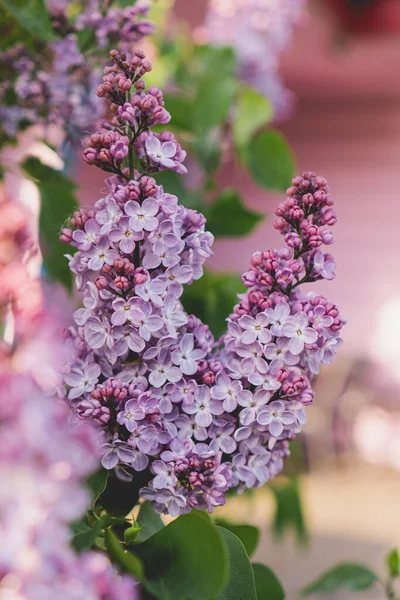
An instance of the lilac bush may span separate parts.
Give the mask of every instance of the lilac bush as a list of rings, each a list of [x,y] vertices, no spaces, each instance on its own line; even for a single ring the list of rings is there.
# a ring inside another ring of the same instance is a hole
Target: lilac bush
[[[106,68],[97,94],[108,99],[114,117],[87,140],[84,159],[111,174],[106,180],[107,193],[92,209],[76,211],[60,236],[79,250],[68,258],[85,306],[74,313],[76,325],[67,332],[76,349],[76,358],[65,367],[64,377],[69,401],[81,419],[97,422],[105,434],[101,448],[102,464],[124,481],[134,481],[136,472],[146,472],[148,483],[141,491],[141,497],[150,500],[157,511],[177,515],[195,508],[210,510],[225,503],[227,490],[259,487],[282,470],[284,459],[289,453],[288,445],[305,423],[304,407],[313,402],[312,377],[319,372],[320,364],[330,364],[341,343],[340,332],[344,322],[336,305],[320,294],[302,292],[303,284],[334,277],[334,258],[322,249],[334,241],[329,228],[337,222],[325,179],[308,172],[294,179],[285,199],[278,208],[275,226],[284,237],[285,247],[253,254],[250,267],[241,277],[247,289],[229,317],[226,334],[216,341],[207,325],[185,311],[180,300],[184,285],[202,277],[204,262],[212,253],[213,236],[205,230],[204,216],[177,203],[178,199],[158,185],[152,175],[167,169],[183,174],[185,153],[170,132],[154,133],[150,128],[169,122],[161,91],[154,87],[146,89],[143,77],[152,67],[140,50],[131,59],[116,50],[111,52],[112,66]]]
[[[17,43],[0,54],[0,70],[6,74],[0,86],[0,127],[7,138],[12,138],[29,125],[58,125],[65,131],[67,141],[76,143],[81,137],[83,132],[88,132],[95,126],[104,111],[103,105],[95,96],[94,91],[101,80],[101,71],[99,67],[99,50],[116,45],[122,49],[131,50],[134,44],[153,31],[154,27],[147,17],[151,3],[141,0],[129,8],[110,7],[109,0],[93,0],[82,2],[78,16],[74,19],[68,9],[71,1],[48,0],[47,4],[54,38],[45,49],[43,43],[37,41],[32,49],[28,43]]]

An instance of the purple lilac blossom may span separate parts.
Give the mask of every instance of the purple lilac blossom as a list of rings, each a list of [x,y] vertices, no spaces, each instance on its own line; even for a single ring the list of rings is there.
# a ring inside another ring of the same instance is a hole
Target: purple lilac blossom
[[[285,88],[279,73],[279,55],[289,46],[294,28],[302,19],[307,0],[211,0],[209,10],[204,24],[205,36],[210,43],[225,46],[232,46],[235,52],[238,63],[238,76],[247,83],[253,86],[272,101],[277,117],[284,117],[291,110],[293,103],[292,92]]]
[[[166,167],[181,173],[184,154],[168,131],[157,134],[161,145],[152,143],[151,126],[168,121],[161,92],[154,88],[147,92],[142,78],[151,66],[140,51],[129,62],[124,55],[112,50],[112,66],[106,68],[103,83],[97,91],[115,106],[113,121],[89,139],[83,158],[109,172],[106,195],[95,204],[93,214],[83,209],[73,214],[70,228],[63,229],[60,239],[79,248],[69,265],[75,275],[78,289],[83,291],[84,308],[75,313],[76,326],[68,330],[78,355],[63,371],[67,392],[80,419],[95,421],[103,429],[102,466],[134,478],[137,471],[147,471],[148,483],[141,491],[142,498],[152,501],[155,510],[175,516],[195,508],[210,510],[225,503],[228,488],[259,487],[280,472],[289,453],[288,445],[305,423],[304,407],[312,402],[314,395],[310,382],[322,363],[330,365],[341,342],[339,334],[344,322],[336,305],[319,294],[301,292],[304,284],[331,277],[332,270],[321,268],[321,260],[333,261],[320,250],[325,242],[332,243],[329,227],[337,221],[325,179],[309,172],[295,178],[278,210],[275,226],[283,236],[287,246],[254,254],[248,271],[241,276],[247,289],[229,317],[226,334],[216,343],[208,327],[193,315],[186,314],[181,302],[183,286],[202,276],[204,262],[212,253],[213,236],[205,230],[205,217],[183,206],[150,176]],[[161,164],[154,153],[165,142],[175,143],[175,162]],[[141,233],[132,246],[121,246],[121,231]],[[102,225],[100,229],[90,226],[96,238],[86,240],[88,218]],[[117,157],[111,149],[119,139],[128,148]],[[165,259],[174,255],[173,264]]]
[[[54,41],[50,42],[44,51],[42,47],[31,50],[20,43],[0,53],[0,66],[3,62],[8,74],[11,67],[12,76],[0,84],[0,127],[8,138],[14,138],[19,131],[32,124],[45,126],[56,124],[65,131],[65,142],[77,144],[83,133],[92,130],[104,113],[104,104],[93,94],[101,79],[101,72],[99,68],[101,53],[95,50],[117,44],[122,49],[131,52],[135,44],[154,30],[154,26],[147,18],[151,3],[140,0],[134,6],[122,8],[117,7],[107,8],[107,3],[100,0],[90,0],[82,3],[81,11],[77,18],[70,15],[74,12],[68,11],[70,0],[46,0],[52,24]],[[79,48],[79,37],[83,29],[95,32],[96,43],[89,53]],[[17,101],[9,104],[10,91],[14,91]]]

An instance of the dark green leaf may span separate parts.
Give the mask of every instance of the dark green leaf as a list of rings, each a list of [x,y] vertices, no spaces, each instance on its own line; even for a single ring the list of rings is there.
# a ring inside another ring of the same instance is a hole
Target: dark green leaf
[[[317,594],[329,593],[341,589],[346,589],[352,591],[362,591],[371,587],[377,582],[379,578],[371,569],[361,564],[343,562],[335,567],[325,572],[315,581],[303,589],[300,593],[304,596],[319,593]]]
[[[217,340],[226,330],[226,319],[232,311],[234,306],[238,302],[237,294],[242,292],[244,288],[239,275],[230,273],[216,273],[209,271],[205,271],[203,277],[195,282],[190,286],[186,286],[184,293],[181,299],[186,311],[190,314],[194,314],[210,327]]]
[[[59,232],[65,221],[77,207],[74,191],[75,186],[63,173],[41,163],[37,158],[31,157],[26,160],[22,166],[26,173],[36,180],[40,194],[41,200],[39,227],[44,266],[50,279],[61,282],[70,291],[72,287],[72,274],[68,267],[68,263],[64,256],[70,249],[64,244],[59,241]]]
[[[278,538],[282,537],[284,533],[290,530],[294,531],[300,544],[306,544],[308,540],[308,533],[304,517],[300,491],[297,480],[289,479],[278,484],[272,484],[270,488],[274,495],[276,503],[275,513],[272,527],[275,534]]]
[[[109,472],[102,467],[100,469],[90,476],[87,480],[87,484],[91,491],[93,495],[92,506],[96,505],[98,498],[104,491],[107,485],[107,483]]]
[[[143,582],[143,568],[142,561],[135,555],[125,549],[119,540],[109,527],[105,533],[105,541],[110,559],[124,572],[133,575],[139,582]]]
[[[396,578],[400,576],[400,557],[397,548],[394,548],[388,555],[386,561],[387,565],[390,575],[391,578]]]
[[[268,189],[272,189],[284,191],[290,186],[292,178],[294,174],[294,162],[292,153],[287,142],[281,133],[272,129],[262,131],[252,138],[246,149],[246,156],[247,164],[251,174],[259,185]]]
[[[238,82],[231,78],[224,78],[220,76],[216,79],[214,75],[208,74],[200,79],[197,84],[197,88],[193,106],[193,117],[195,126],[198,130],[203,132],[222,124],[227,116],[238,87]]]
[[[146,485],[151,478],[151,474],[147,471],[135,472],[133,481],[129,482],[122,481],[113,474],[109,475],[106,488],[101,495],[100,500],[107,512],[115,516],[124,516],[128,514],[138,502],[140,489]]]
[[[279,580],[270,568],[260,563],[252,563],[258,600],[284,600],[285,596],[284,590]]]
[[[246,550],[248,556],[251,557],[255,551],[259,543],[260,531],[257,527],[251,525],[243,524],[239,524],[231,523],[223,519],[216,519],[215,522],[217,525],[223,527],[228,530],[232,532],[235,536],[239,538]]]
[[[222,527],[217,527],[222,535],[229,554],[229,578],[228,583],[223,592],[218,596],[217,600],[257,600],[253,570],[244,546],[240,540],[230,531]]]
[[[240,237],[248,234],[263,220],[264,215],[255,211],[248,209],[244,204],[242,199],[237,190],[231,188],[227,188],[218,196],[208,208],[206,212],[207,222],[207,228],[217,237]]]
[[[71,540],[71,544],[74,549],[79,552],[85,551],[90,549],[94,546],[96,538],[102,533],[102,529],[105,523],[105,518],[101,518],[100,520],[95,522],[92,527],[87,524],[82,526],[74,535]]]
[[[222,536],[214,525],[199,514],[194,512],[187,515],[183,515],[144,542],[136,546],[135,550],[144,561],[145,577],[145,586],[150,593],[160,600],[209,600],[218,596],[225,587],[228,575],[228,556]]]
[[[142,528],[137,538],[138,541],[144,541],[165,527],[161,519],[159,514],[155,512],[152,506],[152,502],[145,501],[141,506],[137,519],[137,522]]]
[[[53,39],[53,33],[51,23],[46,5],[45,0],[0,0],[0,5],[4,7],[11,14],[21,27],[39,39],[46,41]]]
[[[247,86],[243,86],[240,90],[235,117],[233,122],[232,131],[236,147],[240,150],[247,145],[254,134],[263,126],[270,122],[273,117],[273,107],[271,102],[263,95],[254,88]]]

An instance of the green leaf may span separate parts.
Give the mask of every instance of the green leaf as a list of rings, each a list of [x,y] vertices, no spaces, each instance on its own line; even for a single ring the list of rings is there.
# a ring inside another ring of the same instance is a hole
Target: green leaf
[[[109,473],[110,472],[102,467],[89,477],[86,482],[91,491],[93,495],[92,506],[96,506],[95,505],[99,497],[104,491],[106,489]]]
[[[76,186],[61,172],[41,163],[39,159],[30,156],[22,166],[26,173],[36,180],[41,199],[39,226],[40,240],[44,266],[50,279],[62,283],[68,290],[72,290],[72,275],[64,255],[68,252],[68,247],[59,241],[59,233],[61,228],[66,220],[78,206],[76,201],[74,192]]]
[[[370,588],[379,580],[378,576],[369,568],[361,564],[344,562],[329,570],[324,573],[315,581],[306,587],[301,591],[301,595],[305,596],[318,593],[320,594],[333,592],[339,589],[346,589],[352,591],[362,591]]]
[[[119,517],[127,515],[134,507],[138,502],[140,489],[146,485],[152,477],[148,470],[139,472],[135,472],[132,482],[120,481],[115,475],[110,473],[107,481],[107,485],[100,498],[102,504],[109,514]]]
[[[243,86],[240,90],[235,117],[234,118],[232,129],[233,136],[236,146],[240,151],[244,146],[248,144],[253,135],[263,126],[269,123],[273,117],[273,107],[271,102],[265,96],[261,94],[255,89],[249,86]]]
[[[224,78],[220,76],[216,79],[214,75],[206,74],[198,80],[196,93],[194,101],[192,114],[196,129],[203,132],[222,124],[227,116],[235,95],[238,88],[238,82],[231,78]]]
[[[188,190],[184,184],[184,178],[176,172],[168,171],[164,171],[155,174],[155,178],[158,184],[163,186],[165,192],[171,194],[175,195],[179,198],[179,203],[188,208],[194,209],[202,211],[203,193],[201,190]]]
[[[300,544],[306,544],[308,541],[308,533],[304,517],[303,509],[299,487],[296,479],[288,479],[287,481],[276,484],[271,484],[269,487],[274,495],[276,503],[275,513],[272,526],[275,534],[279,539],[286,531],[291,530],[295,532],[297,539]]]
[[[264,215],[255,211],[248,209],[244,204],[242,199],[237,190],[233,188],[227,188],[218,196],[208,208],[206,212],[207,222],[207,229],[211,231],[216,237],[238,237],[247,235],[264,219]]]
[[[79,50],[83,53],[96,46],[96,34],[94,28],[87,27],[77,32],[77,38]]]
[[[145,588],[159,600],[195,600],[209,600],[218,596],[225,587],[228,576],[228,557],[224,542],[220,533],[216,527],[202,516],[194,512],[187,515],[183,515],[144,542],[136,546],[135,550],[144,561],[145,577]]]
[[[125,549],[110,528],[108,528],[105,533],[105,541],[109,556],[114,563],[124,572],[133,575],[139,582],[143,582],[143,565],[141,560],[134,554]]]
[[[390,575],[392,579],[396,578],[400,576],[400,558],[399,553],[397,548],[395,548],[389,553],[387,557],[386,562]]]
[[[260,563],[252,563],[258,600],[284,600],[285,596],[284,590],[279,580],[270,568]]]
[[[239,275],[231,273],[216,273],[206,270],[201,279],[194,281],[191,286],[186,286],[181,300],[186,311],[190,314],[194,314],[210,327],[216,340],[226,331],[226,319],[232,311],[234,306],[238,302],[237,294],[242,292],[244,288]]]
[[[189,69],[194,77],[200,77],[207,74],[211,76],[223,79],[230,77],[234,77],[236,72],[236,59],[235,54],[232,48],[228,46],[224,47],[208,45],[194,45],[194,55],[189,57]]]
[[[251,525],[243,524],[239,524],[231,523],[223,519],[218,519],[214,519],[216,524],[232,532],[235,536],[239,538],[246,550],[247,555],[251,557],[255,551],[259,543],[260,531],[257,527]]]
[[[142,528],[137,538],[138,541],[144,541],[156,533],[162,530],[164,526],[159,514],[155,512],[152,506],[152,502],[145,501],[141,506],[137,519],[137,522]]]
[[[253,570],[244,546],[238,537],[237,537],[230,531],[222,527],[217,528],[221,532],[229,554],[229,578],[228,583],[223,592],[217,598],[217,600],[257,600]]]
[[[45,0],[0,0],[0,5],[4,7],[14,18],[21,27],[36,37],[44,41],[51,41],[54,37],[51,23],[46,5]]]
[[[91,527],[87,522],[87,518],[85,518],[86,523],[83,521],[79,522],[79,525],[74,526],[75,531],[76,531],[71,540],[71,544],[74,549],[79,552],[85,551],[90,549],[94,546],[96,539],[102,532],[102,530],[107,520],[107,516],[101,518],[97,521]]]
[[[193,103],[191,99],[186,96],[181,92],[177,93],[164,94],[165,108],[171,115],[171,121],[174,127],[176,127],[185,131],[193,131],[193,120],[192,113]]]
[[[194,138],[192,144],[192,149],[198,161],[205,171],[210,175],[218,169],[221,157],[221,142],[219,130],[213,130],[198,134]]]
[[[286,140],[281,133],[272,129],[261,131],[261,132],[251,139],[245,151],[246,155],[247,165],[256,182],[261,186],[270,189],[284,191],[290,186],[292,178],[294,174],[294,159],[290,148]]]

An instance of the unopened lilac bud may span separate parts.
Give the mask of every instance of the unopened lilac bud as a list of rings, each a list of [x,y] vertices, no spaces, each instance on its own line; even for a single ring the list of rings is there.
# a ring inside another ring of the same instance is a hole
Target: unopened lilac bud
[[[128,289],[129,286],[129,282],[127,278],[123,276],[117,276],[114,280],[114,287],[117,289],[124,290]]]
[[[60,241],[64,243],[69,244],[72,242],[72,230],[68,228],[63,228],[59,237]]]
[[[97,288],[97,289],[102,290],[107,288],[108,286],[108,281],[106,277],[104,276],[100,276],[95,280],[95,284]]]

